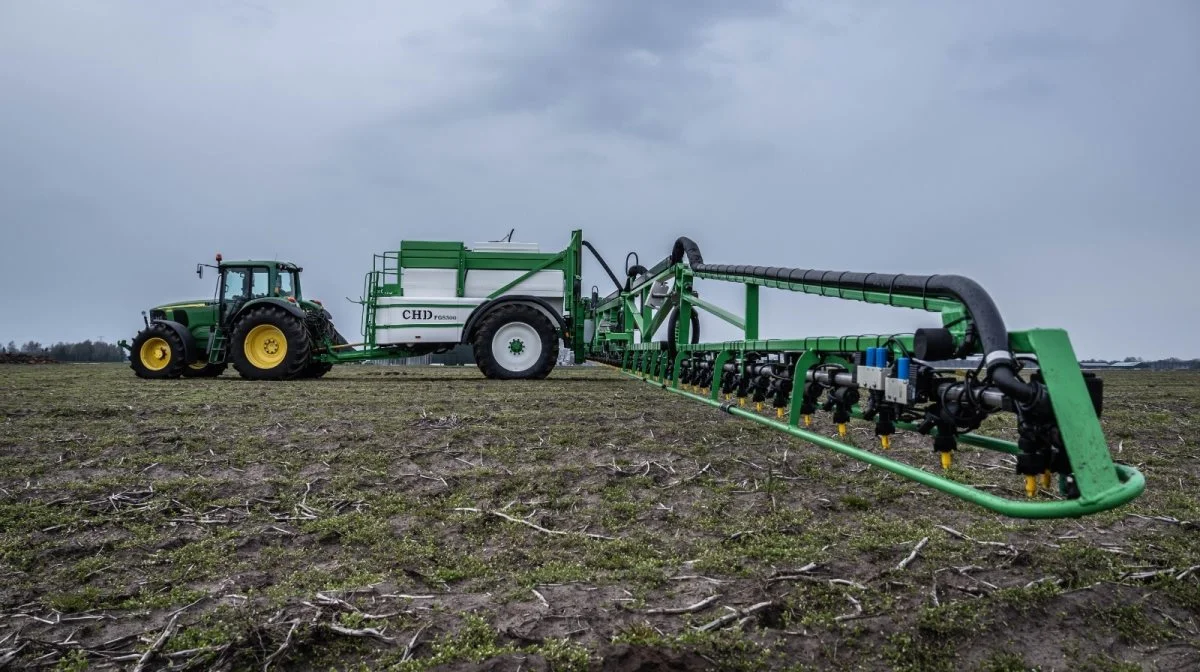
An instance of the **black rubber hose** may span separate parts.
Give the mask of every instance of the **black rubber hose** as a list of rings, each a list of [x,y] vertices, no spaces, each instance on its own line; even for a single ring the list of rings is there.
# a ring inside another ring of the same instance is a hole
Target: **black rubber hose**
[[[703,258],[697,244],[689,238],[685,237],[681,237],[676,240],[670,258],[672,264],[679,263],[686,254],[690,266],[694,267],[704,264]]]
[[[615,274],[603,258],[589,241],[583,240],[582,243],[593,255],[600,264],[611,279],[619,292],[622,286]]]
[[[675,344],[677,326],[679,314],[679,308],[675,306],[670,315],[668,321],[668,338],[669,348],[674,348]],[[699,342],[700,330],[699,316],[697,310],[692,310],[690,316],[690,341],[693,345]]]
[[[639,264],[636,264],[627,268],[627,277],[624,289],[625,292],[631,291],[633,280],[639,276],[647,273],[646,269]]]
[[[668,319],[668,338],[667,343],[668,359],[673,364],[678,353],[676,342],[676,332],[679,314],[679,309],[677,305],[672,311]],[[693,345],[699,342],[700,330],[699,316],[696,310],[692,310],[690,320],[691,327],[690,332],[690,340]]]
[[[801,283],[818,283],[824,286],[847,290],[883,292],[955,300],[963,304],[975,324],[984,352],[986,368],[996,385],[1015,400],[1027,405],[1041,404],[1043,395],[1041,388],[1021,380],[1017,374],[1014,360],[1008,345],[1008,332],[998,309],[989,294],[976,281],[957,275],[932,275],[928,276],[868,273],[790,268],[705,264],[698,247],[690,238],[682,237],[675,242],[671,257],[672,263],[679,263],[686,255],[690,267],[696,272],[709,272],[767,280]]]

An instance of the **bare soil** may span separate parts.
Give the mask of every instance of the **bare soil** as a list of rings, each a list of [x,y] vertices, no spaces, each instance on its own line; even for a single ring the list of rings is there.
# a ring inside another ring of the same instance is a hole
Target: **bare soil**
[[[1200,452],[1194,432],[1200,424],[1200,375],[1190,373],[1106,372],[1105,429],[1115,457],[1144,470],[1148,492],[1128,507],[1078,520],[1022,521],[1003,518],[855,461],[600,368],[557,369],[547,381],[485,381],[475,369],[345,366],[319,381],[252,383],[235,377],[145,382],[118,365],[64,365],[53,367],[0,366],[0,668],[584,670],[787,669],[1200,670],[1200,500]],[[1022,483],[1002,455],[964,447],[951,473],[1008,497],[1023,497]],[[892,453],[927,470],[939,469],[927,438],[900,434]],[[869,425],[855,424],[848,439],[865,447],[875,442]],[[827,418],[818,416],[818,429],[834,435]],[[1014,435],[996,422],[993,433]]]

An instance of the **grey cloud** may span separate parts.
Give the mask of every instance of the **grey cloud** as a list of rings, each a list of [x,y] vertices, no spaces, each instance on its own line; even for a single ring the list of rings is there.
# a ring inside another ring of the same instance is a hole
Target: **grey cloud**
[[[690,235],[717,262],[967,274],[991,289],[1012,327],[1065,326],[1082,356],[1196,356],[1190,272],[1200,241],[1200,159],[1197,10],[1191,2],[972,3],[594,2],[319,3],[63,2],[0,3],[0,310],[0,341],[129,337],[148,304],[212,293],[189,270],[219,249],[229,258],[279,256],[305,265],[305,290],[327,300],[340,325],[358,324],[358,308],[339,299],[357,296],[373,253],[396,247],[401,239],[488,239],[517,227],[517,237],[554,248],[577,227],[615,262],[631,247],[648,259],[663,254],[677,235]],[[923,315],[771,293],[767,333],[774,336],[856,333],[915,327]],[[710,285],[703,291],[737,306],[737,289]],[[61,297],[81,293],[88,298],[59,311]],[[601,271],[589,265],[587,281],[603,286]]]
[[[709,0],[694,2],[640,2],[636,0],[616,0],[597,3],[565,3],[532,24],[509,25],[483,21],[470,25],[474,34],[506,34],[480,51],[478,65],[492,73],[493,83],[460,101],[460,115],[483,109],[490,113],[547,113],[556,121],[594,131],[623,133],[655,141],[671,141],[679,138],[678,117],[692,113],[696,106],[718,105],[725,91],[716,77],[697,62],[696,54],[713,26],[729,20],[762,19],[785,14],[784,3],[778,0],[756,0],[732,3]]]

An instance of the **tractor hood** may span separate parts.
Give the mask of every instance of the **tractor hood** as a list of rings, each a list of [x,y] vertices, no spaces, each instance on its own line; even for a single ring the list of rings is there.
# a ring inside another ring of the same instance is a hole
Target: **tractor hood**
[[[197,299],[199,300],[173,302],[156,306],[150,309],[149,314],[150,319],[165,319],[181,322],[188,324],[193,320],[181,317],[181,315],[189,315],[193,317],[198,317],[197,313],[206,313],[217,304],[213,299]]]
[[[149,314],[150,319],[163,319],[177,321],[187,324],[195,325],[198,319],[210,322],[216,314],[208,311],[215,310],[219,302],[211,299],[199,299],[190,301],[179,301],[158,305],[150,309]],[[301,299],[292,304],[311,314],[319,314],[330,320],[333,318],[321,303]],[[281,302],[287,300],[277,297],[262,297],[254,300],[259,301],[265,298]],[[182,315],[189,315],[185,319]]]
[[[182,301],[173,302],[152,307],[150,310],[155,311],[166,311],[178,309],[188,310],[189,309],[198,309],[212,307],[217,303],[211,299],[196,299],[198,300]]]

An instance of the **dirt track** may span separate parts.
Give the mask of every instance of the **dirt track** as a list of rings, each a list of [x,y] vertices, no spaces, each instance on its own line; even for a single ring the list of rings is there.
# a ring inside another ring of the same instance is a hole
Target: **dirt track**
[[[20,667],[88,663],[132,668],[148,651],[147,668],[356,667],[455,670],[777,668],[796,666],[878,669],[1194,669],[1199,666],[1200,567],[1200,463],[1193,431],[1200,421],[1200,376],[1192,374],[1108,373],[1105,428],[1118,457],[1146,471],[1149,492],[1128,508],[1076,521],[1026,522],[1003,519],[834,454],[603,370],[559,370],[546,382],[483,381],[475,370],[342,368],[323,381],[257,385],[233,378],[163,382],[137,381],[124,366],[62,366],[0,370],[0,661]],[[955,474],[1010,496],[1020,496],[1020,481],[998,455],[967,449],[959,454]],[[922,439],[902,435],[894,452],[930,470],[937,458]],[[854,426],[851,441],[873,443],[869,426]]]

